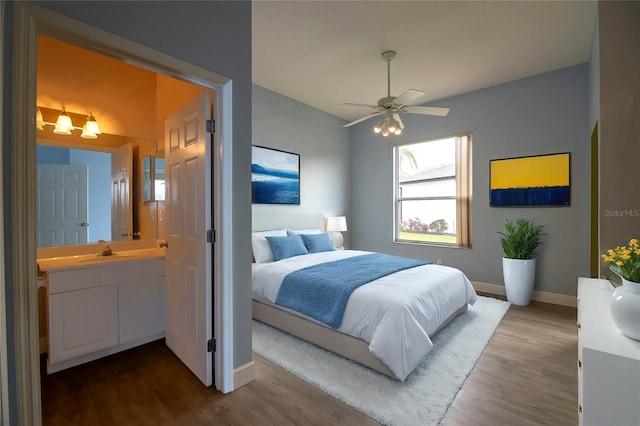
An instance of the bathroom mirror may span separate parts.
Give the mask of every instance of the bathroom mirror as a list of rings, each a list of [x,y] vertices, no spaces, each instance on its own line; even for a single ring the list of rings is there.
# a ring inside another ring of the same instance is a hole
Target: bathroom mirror
[[[142,203],[140,194],[141,188],[139,176],[141,171],[137,165],[141,164],[140,159],[156,153],[156,142],[114,135],[102,134],[98,139],[77,141],[71,136],[62,136],[47,134],[37,140],[36,158],[38,173],[37,211],[38,223],[38,247],[43,247],[89,243],[94,243],[100,240],[113,241],[139,239],[158,239],[157,203]],[[119,179],[114,182],[114,172],[112,162],[112,155],[126,145],[131,145],[131,168],[126,179]],[[62,202],[66,204],[75,228],[69,232],[62,223],[49,223],[64,221],[66,215],[52,214],[53,206]],[[58,196],[58,201],[47,195],[55,192],[50,189],[51,182],[41,182],[45,176],[58,176],[56,185],[62,185],[64,196]],[[124,203],[117,201],[117,196],[111,193],[118,192],[124,194],[131,194],[131,203]],[[125,223],[124,228],[115,227],[112,215],[119,215],[119,221]],[[69,185],[69,176],[78,177],[81,182],[80,186]],[[163,166],[155,168],[163,171],[158,176],[164,177]],[[82,210],[86,204],[86,212],[82,217]],[[51,231],[51,225],[58,230]],[[42,221],[49,216],[48,222]]]
[[[164,201],[165,197],[164,163],[163,150],[153,155],[143,157],[141,161],[140,175],[142,179],[141,184],[141,199],[143,202],[156,201]]]

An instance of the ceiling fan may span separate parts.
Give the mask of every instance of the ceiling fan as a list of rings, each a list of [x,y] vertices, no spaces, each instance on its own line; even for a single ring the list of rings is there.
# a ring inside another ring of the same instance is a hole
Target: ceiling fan
[[[373,117],[381,115],[385,117],[378,122],[374,128],[374,133],[382,133],[385,137],[391,134],[399,135],[405,127],[400,117],[399,113],[407,113],[440,116],[446,116],[450,108],[418,106],[413,104],[427,93],[414,89],[410,89],[397,97],[390,96],[390,62],[397,54],[393,51],[386,51],[381,54],[383,60],[387,63],[388,78],[387,79],[387,96],[378,100],[377,105],[373,105],[353,103],[341,103],[340,105],[372,108],[378,111],[369,114],[344,125],[343,127],[349,127]]]

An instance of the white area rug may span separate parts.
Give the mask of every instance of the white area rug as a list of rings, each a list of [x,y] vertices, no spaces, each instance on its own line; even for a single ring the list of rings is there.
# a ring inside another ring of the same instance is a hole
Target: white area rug
[[[479,296],[475,305],[469,307],[468,311],[455,319],[437,335],[433,338],[434,348],[403,383],[393,379],[256,321],[253,321],[253,350],[258,354],[383,424],[408,426],[415,425],[435,425],[439,423],[480,356],[510,304],[496,299]]]

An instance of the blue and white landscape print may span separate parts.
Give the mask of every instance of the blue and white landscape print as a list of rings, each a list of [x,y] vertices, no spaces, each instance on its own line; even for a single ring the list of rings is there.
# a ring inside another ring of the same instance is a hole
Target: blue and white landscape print
[[[252,176],[252,203],[257,204],[300,204],[300,192],[299,169],[300,163],[298,154],[291,153],[254,145],[252,148],[252,164],[251,168]]]

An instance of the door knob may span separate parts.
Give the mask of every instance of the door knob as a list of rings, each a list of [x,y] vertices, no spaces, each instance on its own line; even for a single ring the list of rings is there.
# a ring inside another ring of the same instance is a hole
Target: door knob
[[[86,223],[84,222],[79,225],[82,227],[88,227],[89,225],[89,223]]]
[[[124,232],[126,233],[121,233],[121,237],[127,237],[128,235],[128,233]]]

